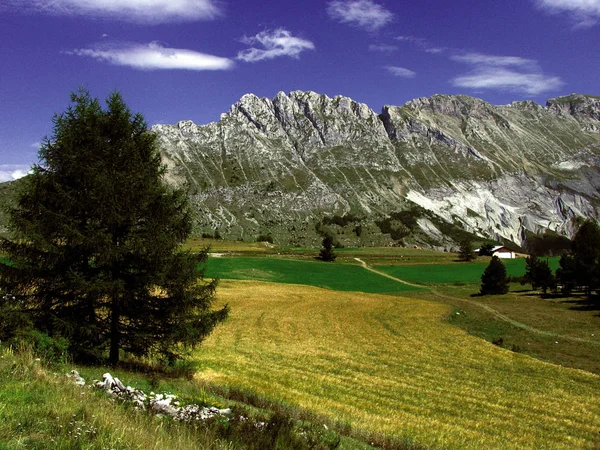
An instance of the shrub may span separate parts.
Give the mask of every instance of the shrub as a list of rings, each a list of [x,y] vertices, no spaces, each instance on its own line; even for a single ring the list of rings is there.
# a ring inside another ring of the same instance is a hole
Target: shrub
[[[56,365],[66,363],[69,355],[69,344],[68,340],[62,337],[52,337],[45,333],[34,329],[31,329],[19,334],[19,336],[21,343],[30,348],[35,355],[47,363]]]

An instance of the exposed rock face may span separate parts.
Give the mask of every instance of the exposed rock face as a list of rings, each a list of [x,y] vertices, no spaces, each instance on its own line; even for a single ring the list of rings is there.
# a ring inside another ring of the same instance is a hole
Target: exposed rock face
[[[549,229],[568,235],[572,233],[573,216],[599,217],[600,99],[592,96],[573,95],[550,100],[545,107],[528,100],[498,107],[472,97],[439,95],[413,100],[402,106],[384,106],[379,116],[366,105],[341,96],[333,98],[311,92],[280,93],[272,100],[247,94],[216,122],[200,127],[188,121],[154,127],[172,183],[191,186],[200,231],[218,230],[222,236],[248,239],[269,231],[280,243],[313,244],[320,242],[314,226],[325,216],[355,214],[369,233],[339,236],[346,243],[379,244],[390,238],[377,237],[375,223],[392,213],[421,206],[418,227],[406,240],[434,246],[450,246],[453,241],[435,226],[446,222],[484,237],[505,238],[521,244],[525,230],[537,232]]]

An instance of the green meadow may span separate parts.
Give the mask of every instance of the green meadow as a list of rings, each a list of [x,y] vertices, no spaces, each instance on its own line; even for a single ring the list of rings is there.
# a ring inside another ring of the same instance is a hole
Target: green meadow
[[[484,271],[490,259],[486,258],[483,262],[478,261],[469,263],[443,264],[399,265],[378,265],[374,266],[376,269],[400,279],[414,283],[430,285],[457,283],[474,283],[479,282]],[[503,260],[507,271],[507,276],[518,277],[525,275],[525,258],[518,258]],[[559,266],[559,257],[554,257],[550,258],[545,258],[554,272]]]
[[[355,291],[375,293],[392,293],[412,291],[418,289],[381,276],[366,270],[357,265],[330,263],[315,261],[302,261],[273,257],[211,257],[207,265],[205,275],[210,278],[265,281],[286,284],[302,284],[342,291]]]

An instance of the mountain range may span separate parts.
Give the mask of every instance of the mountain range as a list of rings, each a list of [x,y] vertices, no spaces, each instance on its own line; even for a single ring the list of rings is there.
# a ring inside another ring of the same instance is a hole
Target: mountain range
[[[168,172],[168,181],[189,190],[194,208],[198,233],[247,240],[268,236],[279,244],[317,246],[324,234],[331,234],[340,245],[417,245],[449,250],[465,235],[523,246],[531,235],[546,233],[571,236],[578,218],[600,216],[600,97],[576,94],[550,99],[545,106],[526,100],[499,107],[469,96],[440,95],[412,100],[401,106],[384,106],[379,114],[364,104],[342,96],[332,98],[312,92],[295,91],[288,94],[281,92],[271,99],[246,94],[215,122],[202,126],[186,120],[174,125],[153,125]]]

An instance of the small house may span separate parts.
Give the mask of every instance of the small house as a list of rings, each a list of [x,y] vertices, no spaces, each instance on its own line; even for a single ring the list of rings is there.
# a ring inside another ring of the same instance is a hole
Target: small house
[[[516,254],[515,251],[508,248],[504,246],[497,246],[492,249],[492,255],[502,259],[512,259],[516,258]]]
[[[517,253],[513,250],[507,247],[503,246],[496,246],[491,249],[491,251],[492,255],[502,259],[513,259],[518,257]],[[475,251],[478,255],[480,249],[476,249]]]

